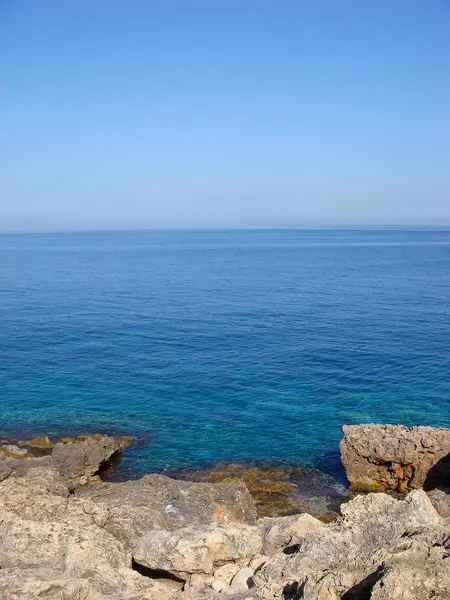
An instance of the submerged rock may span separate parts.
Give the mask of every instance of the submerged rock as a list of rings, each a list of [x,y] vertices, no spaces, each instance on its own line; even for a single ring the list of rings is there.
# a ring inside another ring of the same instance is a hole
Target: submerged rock
[[[27,446],[27,447],[40,449],[43,450],[50,450],[54,447],[53,443],[47,435],[39,435],[28,441],[19,442],[19,445]]]
[[[413,489],[432,489],[442,483],[450,483],[450,429],[419,426],[409,428],[404,426],[368,424],[361,425],[344,425],[342,429],[344,437],[340,445],[341,457],[351,488],[363,490],[394,490],[405,493]]]
[[[215,483],[220,482],[243,481],[254,499],[259,517],[273,517],[284,516],[302,513],[308,513],[326,522],[330,522],[338,516],[339,506],[347,497],[347,490],[328,475],[314,468],[307,466],[278,461],[260,461],[252,463],[218,463],[202,469],[183,469],[172,473],[175,477],[190,481]]]
[[[67,483],[70,489],[72,490],[79,486],[87,485],[92,482],[94,476],[107,462],[112,456],[130,443],[130,437],[113,437],[100,434],[94,434],[92,435],[83,435],[66,437],[62,438],[53,448],[51,461],[54,468],[58,470]]]

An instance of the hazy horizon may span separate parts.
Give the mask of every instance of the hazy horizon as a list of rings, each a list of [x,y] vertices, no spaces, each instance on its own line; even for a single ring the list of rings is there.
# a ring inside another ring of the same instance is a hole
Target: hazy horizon
[[[434,226],[450,224],[450,81],[448,77],[450,4],[405,0],[364,3],[351,0],[299,3],[292,0],[251,2],[191,0],[148,3],[77,2],[69,5],[52,0],[22,0],[0,4],[0,65],[3,83],[0,99],[0,231],[114,230],[165,228],[278,228],[322,226]]]

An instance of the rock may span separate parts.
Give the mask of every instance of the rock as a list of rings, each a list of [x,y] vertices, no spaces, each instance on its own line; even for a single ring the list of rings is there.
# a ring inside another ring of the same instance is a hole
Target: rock
[[[67,486],[57,471],[51,468],[40,467],[31,469],[21,477],[11,477],[0,483],[0,501],[4,508],[25,519],[34,521],[51,522],[63,520],[81,526],[94,524],[100,527],[104,526],[108,519],[109,514],[106,506],[98,505],[87,499],[77,498],[70,494]]]
[[[228,563],[223,565],[216,569],[214,573],[214,577],[223,581],[226,585],[230,585],[233,578],[240,569],[239,564],[233,563]]]
[[[49,466],[51,462],[50,456],[37,457],[33,457],[27,453],[26,457],[16,458],[10,457],[3,453],[0,453],[0,482],[11,476],[20,476],[28,472],[28,470],[40,467]]]
[[[11,444],[8,444],[0,446],[0,460],[13,459],[17,460],[30,458],[33,456],[27,450],[16,445]]]
[[[317,519],[307,514],[296,515],[284,517],[265,517],[258,520],[257,524],[261,532],[263,540],[263,552],[268,555],[272,554],[294,544],[298,544],[301,539],[311,532],[324,527],[323,523]]]
[[[214,579],[213,576],[196,573],[190,575],[185,584],[183,590],[187,591],[188,590],[192,591],[194,590],[199,591],[204,590],[207,588],[211,588]]]
[[[257,555],[249,562],[248,566],[255,572],[261,568],[263,564],[267,561],[269,557],[265,555]]]
[[[443,545],[448,537],[448,525],[436,512],[423,491],[413,491],[401,502],[385,494],[370,494],[358,497],[341,507],[343,515],[337,522],[314,531],[301,540],[298,552],[291,554],[274,554],[254,576],[258,598],[293,597],[300,590],[302,600],[353,598],[373,598],[369,592],[387,573],[389,568],[396,568],[404,565],[411,568],[427,561],[430,555],[434,554],[434,566],[430,571],[434,571],[437,580],[450,576],[450,564],[444,558],[446,551]],[[423,600],[423,596],[412,596],[407,600],[418,599]]]
[[[229,590],[229,594],[233,594],[246,591],[254,586],[253,577],[255,572],[249,567],[245,567],[240,569],[233,578]]]
[[[151,531],[138,540],[133,550],[133,558],[135,562],[153,570],[163,571],[184,578],[186,573],[212,574],[218,564],[227,561],[237,561],[241,559],[250,559],[261,552],[262,541],[258,527],[245,525],[221,525],[217,524],[202,527],[192,526],[171,531]]]
[[[40,435],[42,436],[37,436],[32,439],[33,440],[27,441],[26,440],[25,445],[32,448],[43,449],[52,449],[54,446],[53,442],[45,435]]]
[[[92,478],[107,461],[116,453],[129,444],[129,438],[119,438],[101,435],[102,434],[96,434],[92,435],[78,436],[62,438],[61,441],[54,446],[52,454],[52,466],[59,471],[71,490],[79,486],[86,485],[90,482]]]
[[[428,492],[427,493],[429,499],[436,510],[440,516],[446,518],[450,517],[450,495],[441,490],[435,489]]]
[[[450,483],[450,429],[427,427],[421,426],[408,428],[403,426],[368,424],[343,426],[344,437],[340,445],[341,457],[351,488],[363,490],[377,490],[390,489],[405,493],[413,489],[431,489],[441,483]]]
[[[94,486],[76,490],[76,497],[89,499],[108,508],[109,514],[108,522],[105,526],[116,538],[122,540],[131,548],[137,539],[152,530],[173,530],[190,525],[205,525],[213,523],[241,523],[252,524],[256,523],[256,513],[253,501],[244,484],[240,482],[234,482],[219,484],[202,484],[175,480],[165,476],[156,474],[146,476],[139,480],[120,483],[104,483]]]

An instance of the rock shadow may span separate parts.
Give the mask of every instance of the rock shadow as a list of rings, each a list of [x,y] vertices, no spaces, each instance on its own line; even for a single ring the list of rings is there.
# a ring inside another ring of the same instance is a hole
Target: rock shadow
[[[429,491],[436,488],[442,489],[444,491],[450,492],[450,453],[440,459],[428,472],[423,487],[424,490]]]

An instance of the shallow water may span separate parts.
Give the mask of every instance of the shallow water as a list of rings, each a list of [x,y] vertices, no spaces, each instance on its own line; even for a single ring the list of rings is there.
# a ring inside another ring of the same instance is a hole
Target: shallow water
[[[28,434],[88,430],[111,430],[135,434],[139,443],[125,453],[121,468],[130,473],[175,468],[204,461],[271,458],[307,463],[337,474],[337,451],[341,424],[371,421],[448,426],[450,418],[450,229],[380,230],[308,229],[301,230],[167,231],[0,235],[0,435],[22,437]]]

